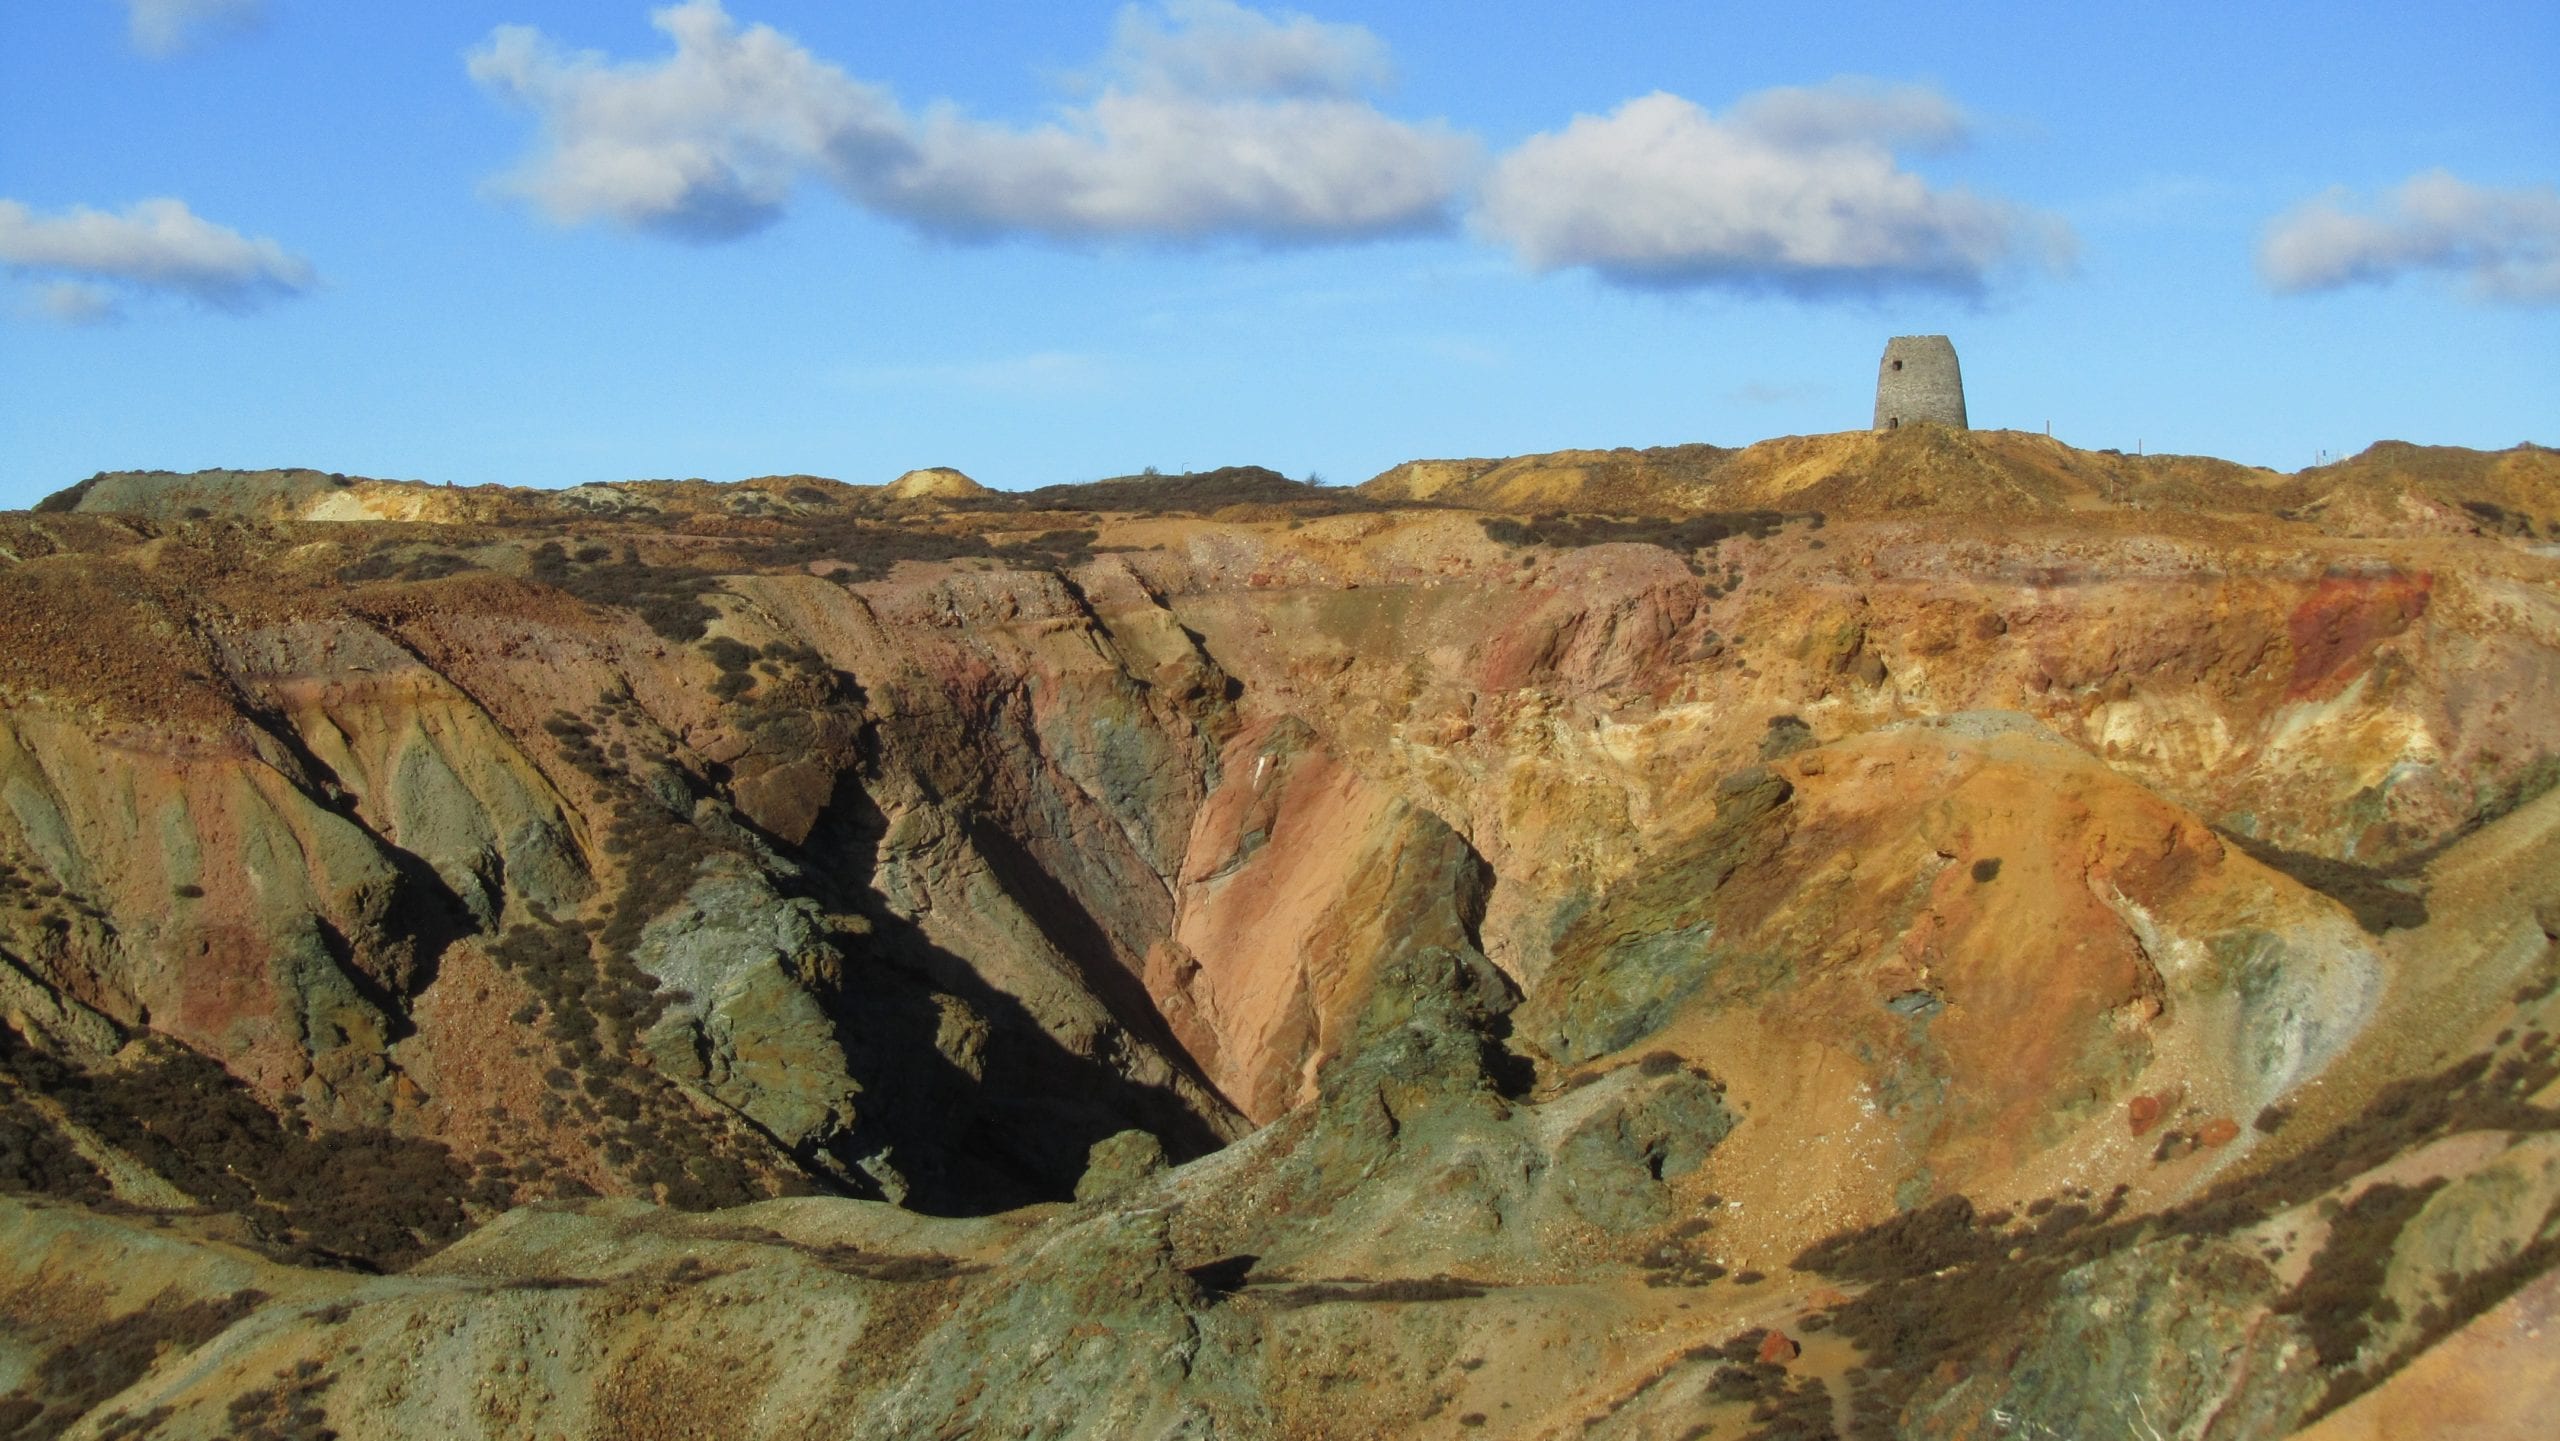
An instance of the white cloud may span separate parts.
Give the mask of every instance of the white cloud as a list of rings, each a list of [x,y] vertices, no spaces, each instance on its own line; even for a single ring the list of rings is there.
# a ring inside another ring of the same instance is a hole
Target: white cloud
[[[39,302],[56,317],[98,319],[105,314],[96,302],[114,292],[173,293],[220,309],[240,311],[306,291],[317,282],[311,265],[269,239],[253,238],[197,216],[179,199],[160,198],[138,201],[119,214],[79,206],[55,215],[42,215],[15,201],[0,200],[0,266],[50,279],[53,288]],[[65,281],[85,290],[61,290]]]
[[[733,239],[774,221],[808,181],[922,232],[958,237],[1320,244],[1446,228],[1483,172],[1480,142],[1439,122],[1414,123],[1385,113],[1374,98],[1391,77],[1385,45],[1368,29],[1218,0],[1166,0],[1122,10],[1109,53],[1079,77],[1077,96],[1034,124],[998,123],[941,103],[913,109],[768,26],[741,24],[716,0],[686,0],[652,14],[674,51],[641,61],[562,51],[531,28],[502,27],[468,57],[476,80],[536,116],[542,139],[497,186],[563,223],[601,221],[697,239]],[[1648,96],[1528,141],[1496,163],[1477,197],[1476,226],[1536,269],[1587,267],[1618,283],[1658,287],[1710,285],[1816,294],[1919,288],[1973,293],[2007,263],[2059,263],[2070,246],[2061,223],[1961,189],[1935,187],[1902,165],[1901,155],[1962,144],[1966,117],[1928,88],[1846,81],[1758,92],[1718,116],[1668,93]]]
[[[905,151],[904,118],[884,92],[853,79],[766,25],[738,28],[716,0],[693,0],[653,12],[652,23],[675,41],[675,54],[662,61],[616,63],[594,53],[564,54],[527,26],[503,26],[468,57],[469,72],[481,85],[535,112],[546,135],[541,151],[499,183],[564,224],[597,219],[699,239],[727,238],[754,231],[777,217],[803,175],[867,171]]]
[[[2357,283],[2386,283],[2412,270],[2446,271],[2463,276],[2477,299],[2524,304],[2560,304],[2560,188],[2545,186],[2502,189],[2473,185],[2439,169],[2412,177],[2367,213],[2349,209],[2354,198],[2341,189],[2298,207],[2271,223],[2257,254],[2261,273],[2272,288],[2287,293],[2334,289]]]
[[[1023,128],[983,123],[944,109],[919,126],[914,157],[866,186],[871,202],[926,227],[963,233],[1037,232],[1056,238],[1141,237],[1193,240],[1236,235],[1272,243],[1346,240],[1444,227],[1479,158],[1477,143],[1441,124],[1398,121],[1365,98],[1391,78],[1384,43],[1363,27],[1258,12],[1226,0],[1171,0],[1158,8],[1124,8],[1100,93],[1042,126]]]
[[[265,0],[127,0],[129,34],[135,47],[152,56],[166,56],[179,52],[211,32],[250,29],[264,19]]]
[[[1927,152],[1957,148],[1968,138],[1969,126],[1963,112],[1948,99],[1922,86],[1888,85],[1853,77],[1814,87],[1776,87],[1746,96],[1732,107],[1730,125],[1780,149],[1801,150],[1866,143],[1895,145]]]
[[[2060,223],[1959,189],[1937,189],[1900,166],[1895,148],[1944,148],[1962,141],[1964,120],[1953,105],[1929,91],[1850,83],[1763,92],[1739,102],[1721,119],[1682,97],[1657,92],[1527,141],[1498,161],[1484,188],[1478,224],[1535,269],[1586,267],[1612,282],[1659,289],[1709,285],[1818,295],[1914,288],[1977,292],[1993,270],[2012,260],[2058,264],[2070,242]]]
[[[1273,243],[1345,240],[1442,227],[1475,156],[1474,142],[1441,127],[1406,125],[1359,101],[1317,98],[1215,98],[1181,93],[1112,90],[1044,127],[1017,130],[942,113],[922,127],[913,160],[860,185],[871,203],[929,229],[968,235],[1028,231],[1059,238],[1140,237],[1194,240],[1239,236]]]
[[[1063,239],[1253,240],[1278,243],[1356,238],[1443,225],[1476,157],[1475,142],[1443,127],[1392,120],[1358,94],[1384,78],[1384,48],[1364,29],[1254,12],[1222,0],[1178,0],[1159,9],[1125,11],[1096,95],[1031,128],[990,123],[941,106],[915,118],[886,95],[764,25],[740,28],[717,0],[689,0],[652,16],[677,47],[665,60],[621,63],[559,52],[528,28],[504,27],[469,58],[473,77],[541,117],[545,146],[501,184],[565,223],[594,219],[700,238],[736,237],[775,219],[803,178],[826,182],[857,203],[930,232],[978,236],[1025,232]]]
[[[1131,5],[1122,10],[1107,71],[1131,88],[1201,95],[1318,96],[1348,98],[1383,87],[1392,75],[1384,43],[1362,26],[1321,22],[1303,15],[1268,16],[1227,0],[1168,0],[1156,12]]]
[[[110,324],[124,319],[123,310],[116,292],[108,287],[85,281],[61,280],[37,286],[31,307],[35,313],[60,324],[79,326]]]

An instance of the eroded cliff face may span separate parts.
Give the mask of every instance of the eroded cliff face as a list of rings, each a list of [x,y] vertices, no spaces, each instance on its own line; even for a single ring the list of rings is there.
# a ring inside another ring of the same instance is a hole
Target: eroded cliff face
[[[0,1344],[0,1434],[683,1435],[2095,1435],[2134,1397],[2159,1435],[2262,1436],[2392,1403],[2393,1374],[2548,1269],[2560,1232],[2552,1000],[2560,950],[2560,469],[2547,453],[2389,450],[2298,477],[1921,427],[1752,447],[1418,464],[1345,494],[1247,472],[999,498],[944,477],[872,490],[807,479],[478,492],[314,476],[107,477],[0,534]]]

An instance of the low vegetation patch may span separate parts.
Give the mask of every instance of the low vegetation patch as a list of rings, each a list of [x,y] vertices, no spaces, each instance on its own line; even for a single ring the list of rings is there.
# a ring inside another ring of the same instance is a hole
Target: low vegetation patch
[[[58,1133],[52,1121],[17,1084],[14,1076],[0,1077],[0,1193],[35,1193],[55,1196],[93,1206],[104,1204],[112,1197],[106,1178],[67,1140]],[[14,1038],[12,1033],[0,1027],[0,1048],[8,1047]]]
[[[1566,549],[1605,544],[1651,544],[1681,556],[1694,574],[1704,575],[1707,569],[1698,557],[1736,535],[1764,539],[1775,536],[1788,524],[1801,521],[1818,530],[1824,522],[1820,512],[1791,513],[1755,510],[1737,512],[1711,512],[1679,517],[1615,517],[1600,515],[1535,515],[1520,517],[1487,517],[1480,522],[1488,538],[1509,548],[1540,546]],[[1718,594],[1728,593],[1737,577],[1728,577],[1728,582],[1715,588]]]
[[[2014,1365],[2019,1327],[2056,1304],[2063,1276],[2130,1247],[2218,1240],[2341,1189],[2373,1169],[2434,1140],[2467,1132],[2560,1131],[2560,1113],[2527,1099],[2560,1078],[2560,1047],[2538,1030],[2523,1037],[2509,1053],[2480,1053],[2433,1074],[2389,1085],[2359,1114],[2302,1151],[2216,1184],[2197,1199],[2139,1218],[2122,1217],[2123,1188],[2094,1208],[2086,1191],[2037,1201],[2022,1220],[2003,1212],[1981,1214],[1961,1195],[1818,1243],[1795,1258],[1795,1268],[1867,1287],[1831,1313],[1833,1327],[1859,1345],[1866,1361],[1853,1375],[1853,1437],[1891,1437],[1897,1415],[1946,1366],[2001,1369],[2004,1353]],[[2392,1244],[2431,1188],[2376,1185],[2347,1205],[2309,1276],[2271,1308],[2297,1317],[2330,1375],[2329,1391],[2310,1414],[2319,1415],[2383,1378],[2416,1351],[2406,1346],[2368,1369],[2355,1366],[2377,1329],[2400,1320],[2376,1299]],[[2441,1335],[2500,1301],[2538,1271],[2502,1266],[2469,1278],[2448,1278],[2423,1327]],[[2207,1252],[2184,1265],[2220,1264]],[[2232,1266],[2256,1264],[2248,1258],[2225,1254]]]
[[[771,1194],[756,1173],[653,1065],[637,1040],[662,1014],[666,1003],[635,965],[600,948],[590,922],[562,921],[537,912],[531,920],[511,928],[490,953],[502,967],[520,975],[544,997],[539,1024],[557,1062],[544,1074],[549,1093],[533,1104],[548,1128],[582,1132],[600,1157],[637,1190],[681,1210],[704,1211],[765,1199]]]
[[[2328,1238],[2292,1291],[2272,1304],[2275,1312],[2299,1317],[2323,1367],[2342,1368],[2357,1358],[2377,1321],[2387,1324],[2400,1318],[2396,1306],[2381,1295],[2393,1249],[2400,1233],[2444,1183],[2440,1177],[2413,1187],[2387,1182],[2366,1188],[2331,1220]]]
[[[540,999],[519,1021],[535,1028],[553,1050],[544,1095],[532,1104],[545,1126],[582,1133],[604,1163],[638,1190],[680,1210],[701,1211],[742,1204],[775,1194],[729,1136],[699,1113],[672,1079],[660,1074],[642,1039],[663,1017],[672,999],[636,962],[637,949],[652,918],[690,891],[705,864],[730,848],[677,810],[678,799],[699,800],[697,779],[663,761],[648,762],[638,774],[624,765],[633,747],[601,739],[608,731],[638,734],[648,723],[625,694],[608,697],[585,718],[557,712],[543,724],[570,766],[602,789],[609,818],[601,848],[620,874],[599,915],[562,919],[534,906],[489,949],[493,961],[525,982]],[[776,688],[795,693],[810,676],[832,676],[815,652],[792,644],[755,649],[720,636],[701,647],[724,676],[742,676],[754,688],[752,667],[784,683]],[[780,703],[753,706],[747,726],[762,746],[795,741],[765,734],[799,713]],[[801,714],[799,741],[816,744],[814,724]]]
[[[1255,1288],[1253,1293],[1274,1309],[1289,1310],[1330,1303],[1426,1303],[1479,1298],[1487,1293],[1483,1285],[1442,1275],[1424,1278],[1402,1278],[1380,1281],[1330,1280]]]
[[[458,553],[393,544],[375,546],[358,560],[338,569],[336,578],[347,583],[392,581],[413,582],[440,579],[480,568],[474,561]]]
[[[398,1270],[460,1237],[470,1226],[470,1205],[487,1206],[495,1197],[438,1142],[367,1128],[320,1130],[272,1112],[217,1063],[172,1042],[149,1040],[145,1059],[104,1071],[82,1071],[25,1046],[0,1026],[0,1088],[44,1095],[80,1126],[160,1175],[201,1204],[242,1216],[262,1243],[291,1260],[365,1270]],[[93,1169],[61,1160],[58,1141],[30,1144],[17,1187],[97,1203],[104,1185]],[[23,1129],[26,1111],[12,1113]]]
[[[626,543],[618,555],[601,547],[582,548],[574,557],[559,542],[545,541],[531,552],[528,578],[565,591],[590,605],[635,612],[659,637],[676,642],[699,640],[718,613],[701,598],[719,589],[718,578],[694,567],[644,564],[635,546]]]
[[[272,1383],[240,1393],[229,1402],[225,1412],[235,1441],[334,1441],[338,1433],[329,1426],[321,1398],[336,1381],[318,1361],[307,1358],[275,1373]]]
[[[984,1267],[938,1253],[902,1254],[873,1252],[844,1242],[796,1248],[822,1266],[844,1275],[891,1284],[908,1284],[946,1280],[978,1273]]]
[[[985,532],[946,524],[927,524],[823,514],[777,519],[775,533],[739,558],[759,568],[820,568],[839,582],[852,584],[884,579],[899,562],[942,563],[979,558],[1015,570],[1064,570],[1089,562],[1095,554],[1096,531],[1079,528],[1050,529],[997,542]]]
[[[2489,534],[2528,539],[2537,535],[2560,536],[2560,520],[2546,519],[2538,523],[2532,514],[2511,510],[2492,501],[2471,500],[2462,502],[2462,506]]]
[[[38,1360],[19,1388],[0,1400],[0,1436],[26,1441],[58,1436],[96,1407],[133,1384],[164,1357],[196,1349],[256,1309],[267,1298],[261,1291],[241,1290],[220,1298],[182,1301],[163,1296],[135,1312],[64,1338]],[[110,1436],[141,1434],[135,1430],[118,1430],[118,1419],[110,1419],[103,1433]]]
[[[1374,511],[1391,508],[1356,490],[1330,488],[1314,480],[1298,481],[1265,467],[1248,465],[1174,474],[1154,472],[973,497],[955,502],[955,508],[982,510],[1071,511],[1204,515],[1232,506],[1272,506],[1308,516]],[[1407,502],[1392,508],[1413,508]]]

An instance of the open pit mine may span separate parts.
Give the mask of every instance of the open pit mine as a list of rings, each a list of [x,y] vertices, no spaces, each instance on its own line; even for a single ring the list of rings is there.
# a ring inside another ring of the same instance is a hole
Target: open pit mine
[[[295,471],[104,474],[0,519],[0,1438],[537,1438],[2241,1438],[2551,1435],[2560,1369],[2560,453],[2382,446],[2297,474],[1923,423],[1750,445],[1412,463],[1340,490],[1246,468],[995,493],[948,469],[863,487],[808,476],[475,489]]]

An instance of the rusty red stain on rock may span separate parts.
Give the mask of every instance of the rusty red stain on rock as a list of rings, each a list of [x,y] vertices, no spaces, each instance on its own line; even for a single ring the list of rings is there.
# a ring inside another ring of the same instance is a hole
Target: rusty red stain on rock
[[[1757,1357],[1760,1364],[1771,1364],[1784,1365],[1796,1359],[1800,1353],[1800,1346],[1783,1332],[1773,1329],[1767,1333],[1760,1346]]]
[[[2329,695],[2369,667],[2375,646],[2402,633],[2427,610],[2434,576],[2393,574],[2379,577],[2328,577],[2290,614],[2288,626],[2293,662],[2285,694],[2290,700]]]
[[[2238,1137],[2240,1129],[2235,1121],[2227,1117],[2218,1117],[2205,1123],[2197,1132],[2196,1139],[2199,1144],[2206,1147],[2217,1147],[2227,1144]]]
[[[2158,1096],[2143,1094],[2133,1097],[2128,1106],[2128,1118],[2131,1134],[2137,1137],[2144,1135],[2158,1123],[2164,1112],[2164,1107]]]

